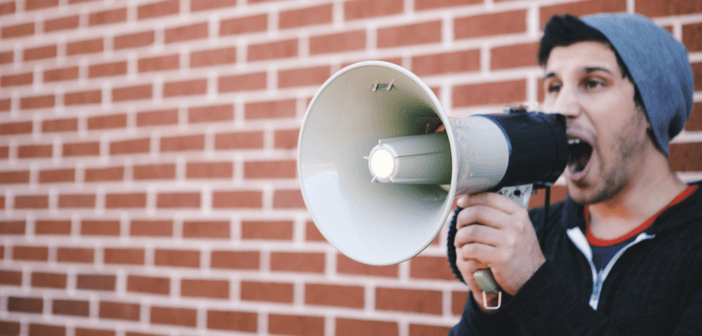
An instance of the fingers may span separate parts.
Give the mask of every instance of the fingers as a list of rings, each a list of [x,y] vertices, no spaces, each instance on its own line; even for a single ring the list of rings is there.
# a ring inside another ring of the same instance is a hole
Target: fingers
[[[468,260],[473,259],[478,260],[489,265],[492,261],[499,260],[500,253],[499,249],[493,246],[488,245],[479,243],[468,243],[456,248],[457,259],[462,260]]]
[[[501,240],[500,232],[498,229],[488,226],[477,224],[473,225],[468,225],[458,229],[454,238],[454,243],[455,247],[461,247],[466,244],[473,243],[479,243],[497,247]]]
[[[492,192],[487,192],[483,193],[470,195],[461,195],[457,201],[457,205],[462,208],[478,205],[484,205],[495,208],[510,214],[523,210],[517,203],[502,195]]]
[[[504,228],[511,220],[510,218],[511,214],[490,206],[481,204],[479,205],[473,205],[460,211],[457,218],[457,231],[469,225],[478,223],[484,225],[495,228]]]

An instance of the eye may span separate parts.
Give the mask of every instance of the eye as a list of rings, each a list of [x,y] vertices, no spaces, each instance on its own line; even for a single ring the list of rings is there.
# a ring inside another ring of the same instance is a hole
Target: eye
[[[547,84],[547,92],[551,93],[555,93],[560,91],[561,86],[560,83],[554,82]]]
[[[593,79],[589,78],[590,79],[585,79],[583,83],[583,86],[588,89],[592,89],[600,87],[605,85],[606,84],[602,81],[597,79]]]

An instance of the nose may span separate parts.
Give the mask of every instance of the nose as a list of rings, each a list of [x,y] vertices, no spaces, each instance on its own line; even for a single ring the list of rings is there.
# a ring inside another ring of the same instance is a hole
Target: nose
[[[546,97],[544,103],[544,113],[558,113],[563,115],[569,120],[577,118],[581,113],[581,107],[576,90],[572,89],[565,84],[558,92]]]

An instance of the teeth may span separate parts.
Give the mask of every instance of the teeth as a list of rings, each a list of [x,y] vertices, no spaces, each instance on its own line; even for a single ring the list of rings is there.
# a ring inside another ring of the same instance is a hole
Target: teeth
[[[582,141],[579,139],[570,139],[569,141],[568,139],[568,144],[571,145],[578,144]]]

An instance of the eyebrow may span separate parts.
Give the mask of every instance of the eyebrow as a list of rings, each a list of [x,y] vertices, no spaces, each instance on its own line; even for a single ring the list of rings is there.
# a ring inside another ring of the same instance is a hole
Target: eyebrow
[[[606,72],[613,75],[615,74],[607,68],[599,67],[586,67],[584,72],[588,74],[593,72],[600,71]],[[552,77],[556,77],[556,74],[553,72],[548,72],[542,79],[542,81]]]

